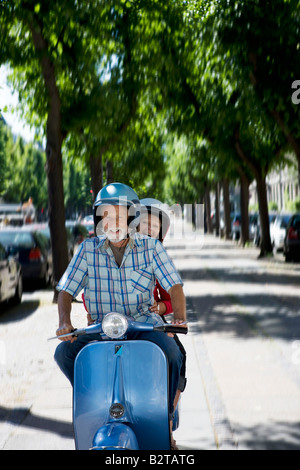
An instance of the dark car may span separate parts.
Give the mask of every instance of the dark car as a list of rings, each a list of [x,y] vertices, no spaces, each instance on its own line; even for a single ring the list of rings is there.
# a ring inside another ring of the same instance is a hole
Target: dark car
[[[23,280],[31,280],[40,281],[44,286],[48,285],[52,276],[52,253],[48,238],[29,225],[18,229],[7,228],[0,231],[0,243],[13,254],[18,255],[18,260],[22,267]]]
[[[68,226],[67,228],[66,226],[67,239],[68,251],[68,258],[69,262],[72,258],[74,253],[74,245],[73,236],[71,231]],[[46,236],[49,244],[49,246],[52,250],[51,245],[50,229],[48,225],[48,224],[35,224],[34,226],[36,231]]]
[[[300,212],[292,215],[287,226],[286,233],[284,241],[284,254],[286,262],[294,260],[300,260]]]
[[[21,266],[17,260],[5,248],[1,243],[0,246],[0,302],[11,300],[17,304],[21,302],[23,289],[22,274]]]

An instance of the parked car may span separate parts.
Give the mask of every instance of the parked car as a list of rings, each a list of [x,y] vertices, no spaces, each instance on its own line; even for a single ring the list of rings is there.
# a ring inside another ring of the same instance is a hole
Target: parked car
[[[21,302],[23,290],[22,270],[20,264],[14,256],[0,243],[0,302],[11,300],[17,304]]]
[[[95,236],[94,227],[94,220],[93,215],[85,216],[81,223],[87,229],[89,233],[89,237],[93,237]]]
[[[72,232],[70,228],[66,226],[67,236],[68,254],[68,258],[69,262],[72,258],[74,253],[74,242]],[[36,224],[35,223],[34,228],[37,232],[41,233],[46,236],[49,244],[50,249],[52,249],[51,247],[51,243],[50,230],[49,225],[44,223],[45,224]]]
[[[232,224],[232,229],[231,234],[232,232],[232,238],[234,241],[238,241],[240,239],[241,233],[241,215],[238,213],[237,213],[233,215]]]
[[[299,260],[300,258],[300,213],[295,213],[291,217],[287,226],[286,233],[284,240],[284,249],[283,247],[285,259],[286,261]]]
[[[47,237],[29,225],[18,228],[8,228],[0,230],[0,242],[11,254],[18,255],[18,260],[22,267],[23,280],[37,280],[42,282],[44,286],[48,285],[52,276],[52,251]]]
[[[241,215],[240,213],[236,213],[231,216],[232,218],[232,231],[231,233],[233,240],[239,240],[241,236],[242,220]],[[256,213],[249,213],[249,240],[253,240],[255,236],[257,230],[258,218],[258,214]]]
[[[23,218],[22,208],[21,204],[7,203],[0,203],[0,228],[4,227],[8,225],[13,226],[22,226],[24,222],[24,216]]]
[[[270,233],[271,243],[275,251],[279,251],[283,250],[284,244],[284,240],[286,233],[286,229],[289,221],[292,216],[292,214],[287,213],[285,214],[284,213],[277,215],[277,216],[274,222],[270,226]]]
[[[254,240],[257,229],[259,215],[256,213],[250,213],[249,216],[249,238],[252,242]]]

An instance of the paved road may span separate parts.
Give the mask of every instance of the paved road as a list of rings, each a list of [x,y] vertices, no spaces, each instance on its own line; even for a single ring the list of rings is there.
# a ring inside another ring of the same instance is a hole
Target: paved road
[[[257,261],[258,250],[254,249],[242,249],[231,243],[207,236],[202,240],[180,240],[166,242],[168,249],[183,277],[187,299],[190,333],[183,340],[187,350],[188,386],[181,399],[181,423],[175,437],[181,449],[300,449],[300,309],[299,296],[300,266],[296,264],[286,265],[279,255],[275,260]],[[25,293],[21,307],[4,310],[1,305],[0,322],[0,449],[73,449],[71,404],[72,400],[70,387],[53,362],[54,342],[47,342],[47,338],[53,335],[57,324],[56,306],[51,303],[52,295],[50,291],[34,291]],[[74,303],[73,308],[76,325],[83,326],[82,305]]]
[[[300,304],[299,300],[300,266],[295,264],[285,264],[281,254],[272,260],[262,261],[257,259],[258,253],[256,249],[240,249],[230,242],[222,242],[207,236],[202,250],[197,251],[192,244],[186,245],[185,249],[177,253],[175,246],[176,263],[184,278],[187,296],[192,318],[196,321],[194,328],[198,333],[196,340],[201,363],[200,367],[218,445],[221,447],[234,443],[238,449],[300,449]]]

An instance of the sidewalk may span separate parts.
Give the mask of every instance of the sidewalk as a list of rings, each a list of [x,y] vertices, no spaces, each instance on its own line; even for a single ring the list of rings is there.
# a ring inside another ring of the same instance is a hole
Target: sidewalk
[[[207,236],[201,251],[197,251],[191,243],[177,249],[176,245],[169,249],[183,277],[189,306],[196,318],[195,327],[200,334],[196,335],[197,351],[201,359],[200,367],[218,448],[234,447],[239,449],[260,450],[294,450],[300,448],[300,370],[299,366],[300,330],[300,313],[299,294],[300,276],[299,265],[287,265],[279,260],[257,260],[258,252],[255,248],[240,248],[233,243]]]

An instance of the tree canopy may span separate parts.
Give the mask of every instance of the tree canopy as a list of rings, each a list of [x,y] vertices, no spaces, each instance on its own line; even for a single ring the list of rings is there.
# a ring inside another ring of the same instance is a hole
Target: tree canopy
[[[268,173],[283,164],[287,150],[294,152],[300,166],[299,107],[292,98],[299,71],[299,31],[300,9],[299,0],[241,0],[237,1],[221,0],[165,0],[102,0],[79,2],[72,0],[41,2],[34,0],[2,0],[0,4],[0,63],[8,63],[13,71],[11,83],[18,91],[25,118],[46,139],[45,160],[32,148],[24,153],[24,159],[41,182],[41,167],[45,163],[48,191],[41,185],[41,192],[47,195],[50,228],[56,264],[54,268],[56,282],[65,269],[67,254],[65,233],[61,230],[66,213],[92,204],[91,191],[94,197],[103,184],[111,178],[128,183],[142,196],[147,195],[175,202],[196,202],[202,200],[208,189],[229,181],[249,185],[252,180],[256,180],[262,231],[262,254],[270,250],[266,180]],[[13,183],[22,196],[23,181]],[[27,179],[29,188],[33,192],[33,175]],[[3,165],[1,142],[0,135],[0,165]],[[3,194],[5,184],[0,179],[0,188]]]

